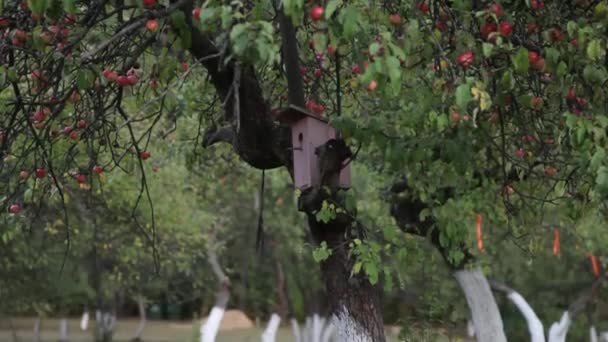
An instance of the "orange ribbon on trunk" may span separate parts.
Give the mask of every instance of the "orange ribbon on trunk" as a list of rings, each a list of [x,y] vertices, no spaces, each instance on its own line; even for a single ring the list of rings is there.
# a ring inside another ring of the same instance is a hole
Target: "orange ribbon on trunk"
[[[559,255],[560,251],[560,233],[558,228],[555,228],[554,231],[553,253],[555,256]]]
[[[483,247],[482,230],[482,215],[478,214],[477,213],[476,220],[476,224],[477,242],[477,246],[479,251],[483,251],[484,245]]]

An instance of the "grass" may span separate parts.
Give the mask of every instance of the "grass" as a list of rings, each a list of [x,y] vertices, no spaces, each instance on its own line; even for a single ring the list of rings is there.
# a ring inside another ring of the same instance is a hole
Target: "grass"
[[[142,337],[145,342],[193,342],[195,333],[199,326],[197,322],[148,321]],[[216,342],[245,342],[254,341],[259,342],[264,327],[238,330],[219,331]],[[131,341],[139,321],[132,319],[121,319],[117,323],[114,341],[119,342]],[[89,342],[93,341],[91,328],[95,325],[90,325],[87,331],[81,331],[79,326],[80,320],[76,318],[68,320],[68,335],[70,342]],[[59,338],[59,319],[44,319],[41,323],[41,342],[57,342]],[[13,318],[12,323],[17,333],[19,341],[32,341],[33,318]],[[0,342],[13,342],[12,333],[6,318],[0,318]],[[277,342],[290,342],[294,341],[290,326],[284,326],[279,329],[276,339]],[[387,341],[398,341],[393,333]]]

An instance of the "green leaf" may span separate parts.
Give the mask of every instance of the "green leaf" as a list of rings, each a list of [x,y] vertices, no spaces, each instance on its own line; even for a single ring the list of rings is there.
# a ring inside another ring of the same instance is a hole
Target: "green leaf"
[[[468,104],[472,99],[470,88],[469,84],[464,83],[458,86],[456,90],[456,103],[459,108],[460,111],[465,112],[466,112],[466,108]]]
[[[485,41],[482,45],[483,55],[487,58],[491,57],[493,51],[494,45],[489,43],[485,43]]]
[[[324,11],[326,20],[327,19],[330,19],[333,14],[338,7],[339,6],[342,4],[342,0],[330,0],[325,7],[325,11]]]
[[[604,149],[600,147],[597,147],[596,151],[593,156],[590,163],[590,167],[594,170],[598,169],[602,164],[605,159],[606,161],[606,153]]]
[[[595,39],[590,42],[589,43],[587,47],[586,52],[588,58],[593,61],[597,61],[601,59],[603,54],[605,54],[601,46],[601,42],[599,39]]]
[[[361,270],[362,266],[362,262],[361,261],[357,261],[353,266],[351,273],[352,274],[358,274]]]
[[[86,70],[79,70],[77,73],[76,80],[77,86],[79,90],[85,90],[91,88],[94,82],[95,76],[90,70],[84,69]]]
[[[374,286],[378,281],[379,277],[378,266],[377,264],[373,262],[368,262],[370,263],[365,263],[364,268],[367,275],[370,283]]]
[[[379,52],[380,48],[380,44],[376,42],[373,42],[369,47],[369,51],[370,55],[375,55]]]
[[[63,5],[64,11],[70,14],[76,14],[77,10],[75,3],[75,0],[63,0]]]
[[[512,58],[512,61],[515,71],[519,73],[525,73],[528,71],[529,65],[528,54],[528,50],[522,47],[523,48],[520,48]]]

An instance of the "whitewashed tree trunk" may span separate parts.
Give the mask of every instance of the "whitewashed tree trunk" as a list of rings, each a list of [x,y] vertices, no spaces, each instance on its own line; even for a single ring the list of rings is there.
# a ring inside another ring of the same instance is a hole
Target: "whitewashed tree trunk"
[[[473,323],[471,319],[467,320],[467,336],[470,337],[474,337],[475,335],[475,328]]]
[[[527,302],[520,294],[515,291],[513,291],[506,296],[518,307],[518,308],[525,318],[527,322],[531,338],[531,342],[545,342],[544,328],[543,324],[530,306]]]
[[[229,300],[229,292],[227,288],[225,288],[219,292],[217,297],[216,302],[209,315],[206,322],[201,325],[201,342],[214,342],[220,327],[221,321],[225,312],[228,300]]]
[[[548,342],[565,342],[567,333],[569,329],[571,322],[570,313],[567,311],[565,311],[562,316],[559,322],[554,322],[550,328],[549,333],[549,337]]]
[[[96,314],[96,341],[106,342],[111,340],[113,335],[116,322],[116,318],[114,314],[110,312],[103,312],[97,309]]]
[[[335,328],[333,324],[332,325],[331,320],[327,320],[326,324],[323,330],[323,332],[321,336],[321,342],[330,342],[330,341],[333,337],[335,332]]]
[[[81,317],[80,327],[82,331],[86,331],[88,328],[89,319],[89,315],[88,311],[84,311],[82,318]]]
[[[599,342],[608,342],[608,332],[602,332],[599,337]]]
[[[590,342],[598,342],[598,336],[596,328],[592,325],[590,328]]]
[[[133,340],[137,341],[141,341],[141,337],[142,335],[147,321],[145,307],[145,302],[143,296],[138,296],[137,300],[138,304],[138,310],[140,318],[140,321],[135,333]]]
[[[274,313],[273,313],[267,326],[261,337],[261,341],[264,342],[275,342],[277,330],[278,330],[281,320],[280,316],[278,314]]]
[[[68,321],[66,318],[62,318],[60,321],[59,330],[59,341],[62,342],[67,342],[68,340]]]
[[[34,324],[32,338],[32,342],[40,342],[40,332],[41,320],[40,316],[38,316],[35,321]]]
[[[475,329],[475,335],[478,342],[506,342],[506,337],[504,333],[502,319],[488,282],[481,269],[477,268],[472,270],[460,270],[455,272],[455,277],[465,295],[472,317],[473,322]]]
[[[295,342],[306,342],[302,340],[302,336],[301,336],[299,324],[295,318],[292,318],[291,320],[292,332],[294,336]]]

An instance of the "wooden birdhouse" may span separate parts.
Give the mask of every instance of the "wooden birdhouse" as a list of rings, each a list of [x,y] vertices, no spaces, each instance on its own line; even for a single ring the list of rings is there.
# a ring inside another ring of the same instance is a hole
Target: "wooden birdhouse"
[[[329,124],[327,120],[317,115],[311,113],[302,108],[293,105],[277,114],[277,119],[282,122],[290,125],[292,132],[293,162],[294,176],[295,186],[301,190],[320,185],[321,179],[318,157],[315,152],[316,148],[325,144],[328,140],[336,138],[336,130]],[[350,188],[351,182],[350,163],[342,168],[339,177],[339,187],[345,189]]]

